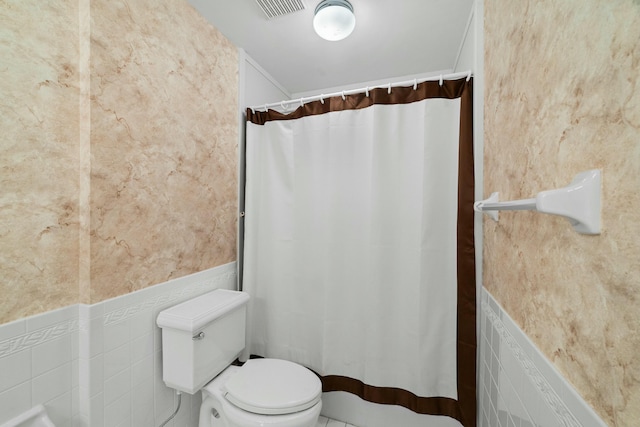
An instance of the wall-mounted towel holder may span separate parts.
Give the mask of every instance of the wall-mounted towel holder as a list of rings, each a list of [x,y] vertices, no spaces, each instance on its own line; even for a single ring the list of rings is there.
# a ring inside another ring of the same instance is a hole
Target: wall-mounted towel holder
[[[568,186],[554,190],[542,191],[534,198],[513,201],[499,202],[499,193],[493,192],[489,198],[474,203],[474,211],[487,213],[493,220],[498,221],[498,210],[534,210],[539,212],[562,216],[568,219],[576,232],[584,234],[600,234],[601,230],[600,216],[601,212],[601,175],[600,170],[589,170],[576,175],[573,181]]]

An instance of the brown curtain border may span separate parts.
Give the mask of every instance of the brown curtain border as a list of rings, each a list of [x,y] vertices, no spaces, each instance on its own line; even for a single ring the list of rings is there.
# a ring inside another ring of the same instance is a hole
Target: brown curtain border
[[[476,427],[477,423],[476,370],[476,354],[477,348],[476,325],[476,275],[474,233],[474,212],[473,207],[474,201],[475,183],[473,141],[473,78],[467,84],[461,94],[459,157],[458,172],[458,210],[457,233],[457,276],[458,282],[457,305],[457,366],[458,400],[463,418],[458,420],[466,427]]]
[[[473,126],[473,78],[468,81],[464,78],[457,80],[448,80],[441,86],[436,82],[425,82],[418,85],[417,90],[411,87],[395,87],[389,95],[386,88],[369,90],[369,98],[364,94],[346,95],[344,101],[341,96],[325,99],[324,105],[319,101],[309,102],[289,114],[282,114],[274,110],[254,113],[247,108],[247,121],[260,125],[272,120],[288,120],[335,111],[365,108],[375,104],[406,104],[432,98],[461,99],[458,177],[457,271],[458,282],[457,293],[457,400],[444,397],[420,397],[404,389],[368,385],[357,379],[334,375],[320,376],[324,392],[343,391],[351,393],[373,403],[399,405],[421,414],[448,416],[457,420],[465,427],[477,427],[476,372],[476,296],[474,230],[474,185]]]
[[[404,389],[388,387],[379,387],[368,385],[359,380],[347,377],[330,375],[330,376],[320,376],[323,392],[342,391],[356,395],[367,401],[380,404],[399,405],[419,414],[448,416],[457,420],[463,423],[463,416],[460,409],[460,406],[456,400],[444,397],[420,397]]]
[[[378,104],[386,105],[397,104],[408,104],[426,99],[439,98],[452,99],[461,98],[466,87],[470,85],[473,79],[467,82],[465,78],[455,80],[446,80],[441,87],[438,81],[428,81],[418,84],[415,90],[413,86],[403,87],[393,87],[389,95],[387,88],[370,89],[368,98],[365,93],[346,95],[344,100],[339,96],[324,99],[324,104],[319,100],[306,103],[290,113],[284,114],[274,110],[253,112],[249,107],[246,111],[247,121],[259,125],[264,125],[267,121],[284,120],[293,120],[308,116],[317,115],[338,111],[362,109]]]

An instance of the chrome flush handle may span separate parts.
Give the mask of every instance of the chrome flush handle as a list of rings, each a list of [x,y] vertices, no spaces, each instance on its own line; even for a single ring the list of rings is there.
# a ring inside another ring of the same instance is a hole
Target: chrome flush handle
[[[192,340],[201,340],[205,337],[205,333],[201,331],[202,332],[200,332],[192,337]]]

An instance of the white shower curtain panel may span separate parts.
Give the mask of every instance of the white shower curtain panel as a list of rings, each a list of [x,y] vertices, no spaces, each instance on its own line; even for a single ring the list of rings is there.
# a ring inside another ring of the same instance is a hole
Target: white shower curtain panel
[[[457,399],[456,310],[457,300],[456,243],[458,200],[458,146],[460,119],[460,99],[433,98],[405,104],[375,105],[360,109],[337,111],[290,120],[267,121],[264,125],[247,122],[244,290],[251,294],[248,351],[261,356],[283,358],[300,363],[323,375],[336,375],[354,378],[372,386],[401,388],[420,396],[437,396]]]

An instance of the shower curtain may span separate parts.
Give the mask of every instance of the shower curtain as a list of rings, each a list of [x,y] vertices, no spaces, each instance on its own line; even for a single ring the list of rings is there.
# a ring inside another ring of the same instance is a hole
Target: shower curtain
[[[417,86],[370,90],[366,93],[330,98],[305,104],[288,114],[247,110],[244,269],[243,289],[251,295],[247,351],[254,355],[287,359],[307,366],[320,376],[324,391],[347,391],[374,403],[400,405],[418,413],[450,416],[468,427],[476,425],[476,378],[475,275],[473,229],[473,201],[472,80],[421,83]]]

